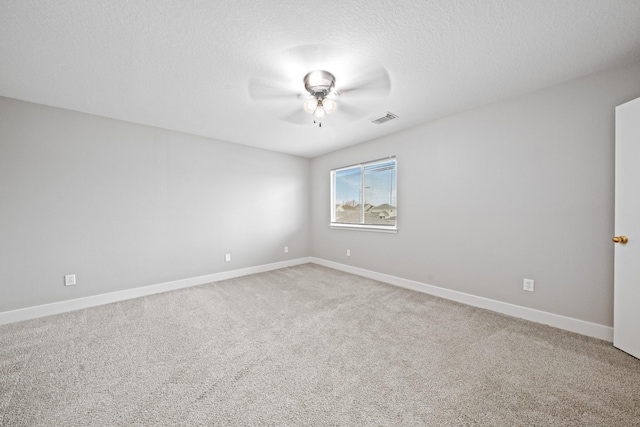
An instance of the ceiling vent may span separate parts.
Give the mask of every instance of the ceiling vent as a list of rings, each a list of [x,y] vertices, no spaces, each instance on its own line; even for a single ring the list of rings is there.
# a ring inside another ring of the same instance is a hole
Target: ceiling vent
[[[397,118],[398,118],[398,116],[390,112],[386,112],[383,116],[373,119],[371,119],[372,122],[376,124],[381,124]]]

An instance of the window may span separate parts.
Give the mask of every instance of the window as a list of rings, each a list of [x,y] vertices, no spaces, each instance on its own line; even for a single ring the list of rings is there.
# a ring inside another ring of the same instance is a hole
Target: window
[[[331,171],[331,227],[338,228],[356,228],[395,232],[397,227],[396,172],[396,159],[392,157],[386,159],[373,161],[356,165],[339,168]]]

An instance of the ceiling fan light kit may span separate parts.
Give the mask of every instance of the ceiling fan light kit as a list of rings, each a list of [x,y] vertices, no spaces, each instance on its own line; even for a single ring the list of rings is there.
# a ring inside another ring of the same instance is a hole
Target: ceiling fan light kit
[[[322,102],[324,108],[328,114],[332,113],[337,107],[337,102],[334,100],[330,98],[324,98]]]
[[[317,70],[308,73],[303,79],[305,88],[311,97],[304,102],[303,107],[306,112],[314,115],[314,123],[318,123],[321,128],[322,125],[321,120],[328,114],[332,113],[337,107],[336,101],[327,97],[331,92],[335,86],[335,76],[329,72],[324,70]]]

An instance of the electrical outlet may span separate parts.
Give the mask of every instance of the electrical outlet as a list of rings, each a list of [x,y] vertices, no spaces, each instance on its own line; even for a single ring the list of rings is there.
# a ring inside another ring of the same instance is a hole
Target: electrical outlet
[[[288,253],[289,251],[289,250],[288,246],[285,246],[284,249],[284,253]]]
[[[534,292],[534,287],[535,281],[532,279],[524,279],[523,284],[523,290],[531,292]]]
[[[230,262],[231,260],[231,254],[225,254],[225,262]]]
[[[71,274],[69,275],[65,275],[64,278],[65,282],[65,286],[72,286],[76,285],[76,276],[75,274]]]
[[[350,257],[351,256],[351,252],[348,248],[347,250],[347,256]]]

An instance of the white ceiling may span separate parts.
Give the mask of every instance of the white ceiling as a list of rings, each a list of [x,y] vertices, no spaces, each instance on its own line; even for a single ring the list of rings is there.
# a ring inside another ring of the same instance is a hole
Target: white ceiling
[[[206,0],[0,0],[0,95],[8,97],[309,157],[315,156],[405,129],[434,119],[603,70],[640,61],[640,0],[398,0],[394,1]],[[324,120],[323,127],[289,122],[286,117],[300,110],[302,102],[295,94],[304,92],[303,76],[318,67],[334,73],[337,89],[359,84],[371,72],[387,72],[391,85],[388,95],[369,98],[350,91],[339,97],[339,109]],[[249,95],[254,84],[272,84],[291,97],[255,100]],[[388,110],[400,118],[379,126],[368,120]],[[357,107],[357,114],[348,114],[347,106]]]

